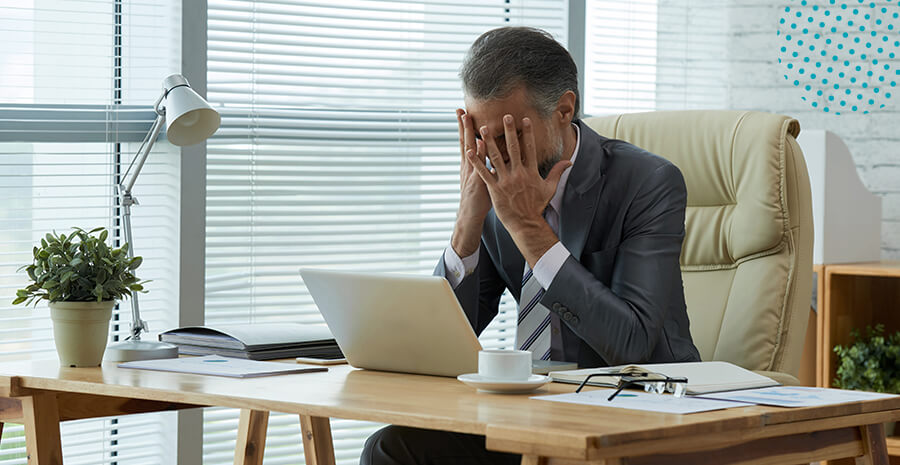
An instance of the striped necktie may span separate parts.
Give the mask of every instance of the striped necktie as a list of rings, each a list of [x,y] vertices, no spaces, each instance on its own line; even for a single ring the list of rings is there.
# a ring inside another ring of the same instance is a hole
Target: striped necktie
[[[516,347],[521,350],[531,350],[533,360],[549,360],[551,353],[551,319],[549,310],[539,302],[545,292],[540,283],[533,275],[532,271],[526,263],[526,269],[522,281],[522,289],[520,294],[517,327]],[[559,215],[551,204],[545,208],[544,216],[554,233],[558,234],[559,226]]]
[[[523,284],[519,304],[516,344],[518,349],[532,351],[532,359],[549,360],[551,349],[551,320],[549,310],[539,302],[545,291],[533,275],[532,270],[528,269],[523,277]]]

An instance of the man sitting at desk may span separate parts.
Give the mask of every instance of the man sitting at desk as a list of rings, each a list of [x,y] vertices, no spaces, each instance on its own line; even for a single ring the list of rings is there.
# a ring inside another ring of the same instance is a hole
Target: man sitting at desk
[[[461,198],[450,247],[446,249],[435,273],[448,278],[474,330],[480,334],[497,313],[501,294],[507,288],[519,304],[516,348],[531,351],[535,359],[577,362],[582,368],[624,364],[696,361],[701,360],[690,336],[679,263],[684,230],[686,190],[680,170],[668,161],[625,142],[600,136],[578,119],[580,103],[576,67],[569,53],[546,32],[530,28],[508,27],[486,32],[471,47],[461,69],[466,108],[457,110],[461,158]],[[369,438],[362,456],[362,464],[519,463],[520,456],[486,451],[483,437],[389,425]]]

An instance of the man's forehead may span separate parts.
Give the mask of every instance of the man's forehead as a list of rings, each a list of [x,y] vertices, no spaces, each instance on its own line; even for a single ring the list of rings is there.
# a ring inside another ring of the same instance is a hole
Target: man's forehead
[[[466,95],[464,101],[466,107],[466,111],[475,119],[496,119],[498,123],[502,117],[507,114],[511,114],[518,120],[535,112],[531,105],[531,101],[527,97],[527,93],[524,88],[520,87],[505,95],[500,97],[488,99],[479,99]]]
[[[466,113],[471,117],[476,128],[483,125],[494,126],[502,126],[502,118],[508,114],[513,116],[516,126],[521,125],[521,119],[527,116],[532,116],[528,109],[509,105],[487,103],[478,105],[466,105]]]

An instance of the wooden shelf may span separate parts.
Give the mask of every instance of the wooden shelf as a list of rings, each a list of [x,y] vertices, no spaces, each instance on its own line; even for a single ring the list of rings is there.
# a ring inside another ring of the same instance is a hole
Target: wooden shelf
[[[829,387],[836,375],[837,358],[833,351],[834,345],[847,345],[852,343],[851,331],[857,330],[863,331],[868,326],[884,323],[886,335],[900,330],[900,313],[893,310],[900,299],[900,261],[883,261],[879,262],[814,266],[818,280],[817,304],[816,359],[816,377],[818,386]]]
[[[890,334],[900,329],[900,312],[895,311],[896,303],[900,301],[900,261],[883,261],[877,262],[821,265],[813,265],[817,280],[816,347],[815,355],[816,361],[816,385],[829,388],[835,376],[837,358],[833,351],[835,345],[846,345],[852,342],[850,334],[853,329],[863,330],[867,327],[880,323],[885,325],[885,333]],[[895,459],[900,458],[900,435],[886,438],[888,454],[895,457],[893,463],[900,463]]]
[[[829,273],[845,275],[888,277],[900,277],[900,261],[883,261],[879,262],[871,262],[828,265],[824,265],[827,269]],[[817,271],[814,265],[814,271]]]

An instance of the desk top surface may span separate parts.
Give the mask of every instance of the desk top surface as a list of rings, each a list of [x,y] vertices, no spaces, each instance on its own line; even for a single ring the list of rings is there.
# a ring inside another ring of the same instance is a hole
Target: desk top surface
[[[900,397],[832,406],[794,409],[754,406],[686,415],[666,414],[551,402],[529,399],[532,395],[573,392],[575,385],[552,383],[533,394],[504,395],[480,393],[453,378],[449,378],[360,370],[345,366],[330,367],[328,372],[285,375],[242,379],[118,368],[115,364],[106,362],[98,368],[61,368],[55,360],[30,362],[0,363],[0,397],[26,395],[31,390],[48,390],[191,404],[202,406],[221,406],[380,422],[439,429],[501,437],[514,437],[521,441],[538,443],[551,441],[581,450],[622,445],[650,439],[656,440],[727,432],[748,431],[786,423],[822,421],[850,415],[875,414],[900,418]]]

